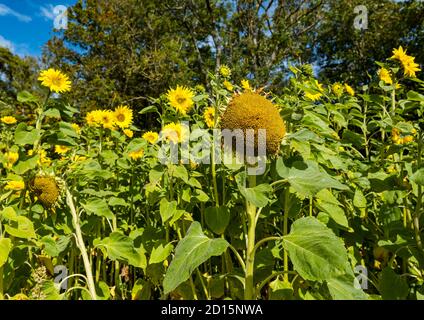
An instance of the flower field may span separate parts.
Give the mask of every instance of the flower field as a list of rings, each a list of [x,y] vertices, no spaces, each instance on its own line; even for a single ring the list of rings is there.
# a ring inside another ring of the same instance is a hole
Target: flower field
[[[1,114],[0,123],[0,300],[159,300],[214,300],[218,299],[251,300],[368,300],[424,299],[423,200],[424,174],[424,82],[412,52],[399,46],[384,62],[378,62],[379,71],[371,76],[370,85],[357,87],[351,83],[321,83],[315,78],[309,65],[291,66],[287,86],[280,95],[254,86],[246,79],[240,83],[233,81],[231,68],[225,65],[209,76],[208,87],[183,85],[167,88],[144,109],[135,111],[129,103],[83,111],[62,99],[74,89],[68,74],[53,68],[42,71],[37,79],[42,94],[20,91],[16,100],[35,112]],[[148,129],[139,123],[149,115],[156,120]]]

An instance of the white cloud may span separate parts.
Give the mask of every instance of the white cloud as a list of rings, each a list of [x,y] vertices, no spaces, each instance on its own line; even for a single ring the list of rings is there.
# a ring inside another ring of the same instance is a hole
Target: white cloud
[[[24,22],[28,22],[32,21],[32,18],[29,16],[21,14],[12,9],[5,5],[0,3],[0,16],[6,16],[8,15],[16,17],[19,21]]]
[[[4,37],[0,35],[0,47],[6,48],[8,49],[12,52],[14,52],[15,48],[14,44],[9,40],[5,39]]]
[[[51,4],[46,5],[48,6],[41,6],[40,9],[41,16],[42,16],[47,20],[54,20],[56,16],[53,11],[55,7]]]

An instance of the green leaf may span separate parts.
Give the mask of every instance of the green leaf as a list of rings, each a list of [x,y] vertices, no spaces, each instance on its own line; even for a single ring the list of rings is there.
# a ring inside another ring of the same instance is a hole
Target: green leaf
[[[165,246],[164,247],[161,243],[158,247],[152,249],[151,255],[149,260],[149,264],[159,263],[163,261],[168,258],[168,257],[171,253],[174,247],[173,246],[171,243],[169,243]]]
[[[318,199],[317,202],[317,206],[322,210],[328,214],[337,224],[346,228],[349,228],[349,226],[347,218],[343,209],[337,205],[323,201],[322,201]]]
[[[158,110],[156,106],[149,106],[144,108],[138,113],[140,114],[144,114],[148,113],[157,112]]]
[[[365,197],[363,193],[360,189],[356,189],[353,201],[354,206],[358,208],[366,208],[367,204],[366,198]]]
[[[172,291],[179,285],[188,279],[193,271],[201,264],[208,260],[211,256],[219,256],[226,250],[229,244],[226,240],[220,238],[216,239],[211,239],[204,235],[201,226],[199,222],[193,222],[184,238],[178,244],[175,251],[175,256],[168,269],[163,282],[164,290],[165,294],[166,294]]]
[[[39,130],[34,129],[30,131],[27,131],[27,127],[25,123],[20,123],[16,129],[14,138],[17,145],[24,146],[28,144],[29,145],[33,145],[38,138],[39,138],[40,134]]]
[[[336,277],[345,273],[345,267],[348,262],[348,257],[342,240],[336,237],[330,229],[313,217],[306,217],[298,220],[293,223],[290,233],[283,237],[283,246],[287,251],[296,271],[305,279],[310,280],[327,280]]]
[[[205,221],[208,227],[215,233],[219,235],[224,233],[230,221],[230,212],[228,208],[226,207],[209,207],[205,209]]]
[[[27,218],[23,216],[16,216],[12,221],[11,219],[10,223],[5,225],[5,231],[10,235],[15,237],[27,239],[36,238],[36,235],[34,229],[33,223]]]
[[[305,197],[309,197],[313,196],[323,189],[332,188],[342,190],[348,190],[349,188],[345,185],[344,185],[324,171],[320,170],[318,164],[310,160],[303,162],[297,161],[293,163],[291,167],[286,167],[283,161],[281,159],[277,164],[277,173],[283,178],[287,179],[293,189],[300,195]]]
[[[0,268],[7,262],[9,254],[12,248],[11,240],[7,238],[0,238]]]
[[[44,245],[44,249],[49,256],[52,257],[58,257],[60,253],[64,251],[68,246],[70,242],[70,240],[69,236],[60,236],[58,240],[54,240],[52,236],[44,236],[40,241],[41,245]]]
[[[381,279],[379,285],[379,290],[382,296],[382,300],[403,300],[407,298],[409,292],[409,288],[407,282],[405,278],[398,275],[390,268],[386,266],[381,273]]]
[[[44,112],[44,116],[52,118],[56,118],[60,119],[61,118],[61,114],[60,114],[59,110],[58,110],[54,108],[51,108],[49,109]]]
[[[127,236],[119,232],[112,232],[109,237],[94,240],[93,244],[97,247],[100,247],[107,255],[112,261],[118,260],[128,262],[132,262],[138,264],[135,262],[140,262],[140,255],[134,247],[133,240]]]
[[[100,199],[90,198],[86,203],[82,205],[87,212],[88,213],[92,213],[98,216],[105,217],[111,220],[114,216],[108,205],[104,199]]]
[[[424,168],[421,168],[413,174],[410,178],[411,181],[414,182],[419,185],[424,186]]]
[[[265,207],[269,201],[268,194],[272,193],[273,189],[269,184],[261,184],[256,186],[252,188],[246,188],[245,185],[246,176],[245,172],[241,172],[235,176],[236,181],[239,189],[241,193],[248,201],[252,202],[255,206],[260,207]]]
[[[18,102],[24,103],[35,102],[35,103],[38,102],[38,98],[34,96],[30,93],[27,91],[22,91],[18,93],[17,98]]]
[[[39,156],[37,154],[36,156],[29,158],[26,160],[20,160],[13,168],[13,170],[16,174],[21,175],[25,173],[30,170],[34,169],[36,167],[39,160]]]
[[[334,278],[330,279],[326,281],[327,287],[331,295],[334,300],[367,300],[367,295],[360,289],[355,287],[354,282],[355,278],[351,275],[344,275]]]
[[[174,216],[177,211],[177,202],[175,201],[170,202],[165,198],[163,198],[160,202],[160,215],[162,219],[163,224],[164,223],[166,222]]]

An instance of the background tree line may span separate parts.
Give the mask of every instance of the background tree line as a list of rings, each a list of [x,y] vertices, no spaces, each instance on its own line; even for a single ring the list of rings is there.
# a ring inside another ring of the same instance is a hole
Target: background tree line
[[[74,88],[68,98],[85,110],[100,107],[111,107],[121,103],[127,103],[137,110],[147,105],[149,97],[157,97],[171,86],[178,84],[207,84],[208,73],[218,69],[221,64],[231,66],[234,82],[248,77],[255,86],[264,86],[278,93],[284,87],[290,64],[311,63],[322,82],[344,80],[354,85],[364,84],[370,80],[368,75],[376,71],[375,61],[381,61],[391,55],[392,48],[401,45],[408,48],[408,52],[416,56],[416,61],[422,65],[424,57],[423,47],[424,39],[424,3],[417,0],[404,1],[382,0],[164,0],[79,0],[68,12],[69,22],[68,29],[57,33],[46,45],[42,59],[42,65],[51,65],[73,76]],[[1,100],[11,99],[18,90],[31,88],[36,81],[33,72],[37,67],[33,60],[17,58],[5,49],[0,50],[0,74]],[[363,4],[368,8],[368,29],[362,32],[354,29],[355,7]]]

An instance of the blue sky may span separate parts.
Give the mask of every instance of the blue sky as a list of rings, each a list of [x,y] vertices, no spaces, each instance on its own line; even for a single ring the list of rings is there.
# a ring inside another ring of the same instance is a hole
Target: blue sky
[[[77,2],[77,0],[0,0],[0,47],[8,47],[11,51],[20,56],[30,55],[37,56],[41,55],[43,45],[49,40],[54,33],[53,26],[55,16],[52,9],[57,5],[70,6]]]

